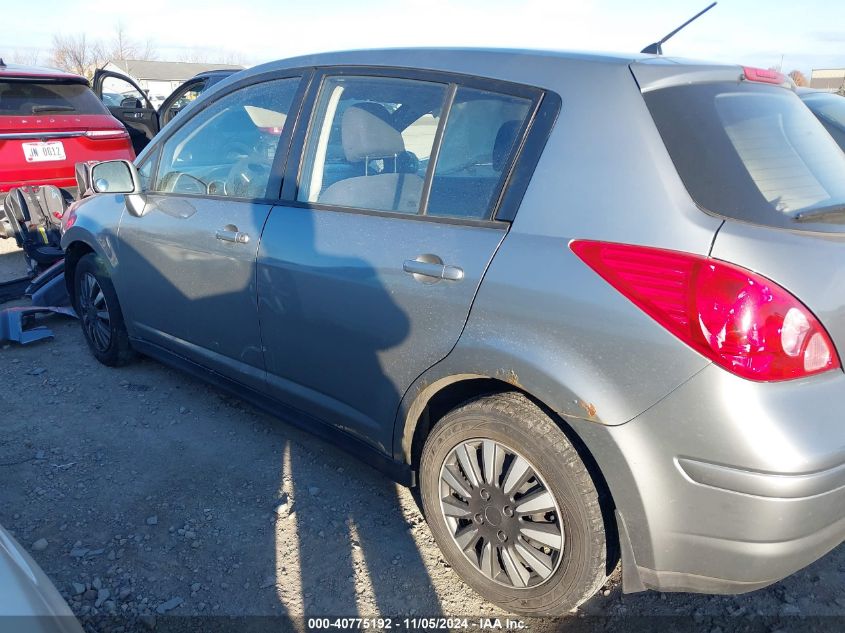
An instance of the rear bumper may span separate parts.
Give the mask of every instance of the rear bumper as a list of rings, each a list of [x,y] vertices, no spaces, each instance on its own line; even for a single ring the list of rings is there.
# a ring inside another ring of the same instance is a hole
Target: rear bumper
[[[739,379],[711,365],[636,419],[618,427],[589,430],[586,439],[606,477],[626,529],[622,531],[623,563],[630,567],[624,575],[629,589],[651,588],[666,591],[692,591],[712,593],[740,593],[769,585],[804,567],[842,543],[845,538],[845,417],[845,374],[838,371],[804,381],[764,384]]]

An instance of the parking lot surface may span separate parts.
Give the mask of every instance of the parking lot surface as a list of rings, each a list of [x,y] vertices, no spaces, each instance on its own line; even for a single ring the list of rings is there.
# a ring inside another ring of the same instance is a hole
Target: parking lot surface
[[[504,616],[500,610],[480,599],[444,562],[410,492],[332,446],[288,426],[219,391],[154,361],[143,359],[117,371],[99,365],[88,352],[77,321],[57,316],[45,321],[55,332],[54,340],[25,347],[6,344],[0,352],[0,522],[30,551],[81,619],[92,631],[108,626],[102,615],[117,615],[119,626],[155,628],[172,616],[218,616],[287,615],[300,624],[309,616]],[[811,630],[845,623],[845,547],[841,546],[813,566],[769,588],[738,597],[646,593],[623,596],[617,579],[564,622],[537,624],[540,629],[555,629],[609,615],[627,622],[626,630],[654,630],[656,616],[676,616],[696,626],[715,616],[743,626],[762,617],[767,623],[762,630]],[[9,240],[0,240],[0,282],[24,273],[21,256]],[[733,630],[723,621],[704,630]]]

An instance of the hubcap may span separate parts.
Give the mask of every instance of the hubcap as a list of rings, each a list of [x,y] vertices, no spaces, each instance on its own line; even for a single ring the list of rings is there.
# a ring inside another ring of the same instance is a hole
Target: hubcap
[[[556,500],[535,468],[527,459],[502,443],[487,439],[473,439],[462,443],[451,451],[441,467],[440,480],[441,511],[455,542],[466,558],[487,578],[499,584],[515,588],[528,588],[542,584],[554,573],[560,563],[564,541],[560,510]]]
[[[99,351],[104,352],[108,349],[111,339],[110,316],[104,294],[95,276],[90,273],[85,273],[81,281],[79,292],[80,318],[90,341]]]

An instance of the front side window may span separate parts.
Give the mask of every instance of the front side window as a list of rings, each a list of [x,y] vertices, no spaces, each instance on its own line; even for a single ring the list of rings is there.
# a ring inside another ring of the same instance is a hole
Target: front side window
[[[101,97],[103,102],[108,106],[126,109],[139,109],[146,108],[148,104],[147,97],[139,92],[137,88],[124,78],[108,75],[103,78],[101,89],[102,93]]]
[[[265,197],[277,147],[295,97],[299,82],[299,77],[270,81],[245,87],[223,96],[191,118],[166,141],[162,149],[154,190],[162,193],[203,194],[249,199]]]
[[[138,167],[139,184],[142,191],[149,191],[153,165],[155,161],[155,153],[150,153],[142,165]]]

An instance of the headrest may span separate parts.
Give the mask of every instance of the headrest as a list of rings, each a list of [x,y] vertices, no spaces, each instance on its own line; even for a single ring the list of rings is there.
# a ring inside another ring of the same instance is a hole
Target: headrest
[[[350,162],[358,162],[365,159],[393,157],[405,150],[404,143],[400,132],[393,127],[379,116],[359,106],[351,106],[343,113],[341,132],[342,143],[346,159]]]
[[[519,120],[509,120],[502,124],[500,127],[495,140],[492,156],[493,167],[495,171],[502,171],[511,153],[512,148],[516,139],[520,124]]]

